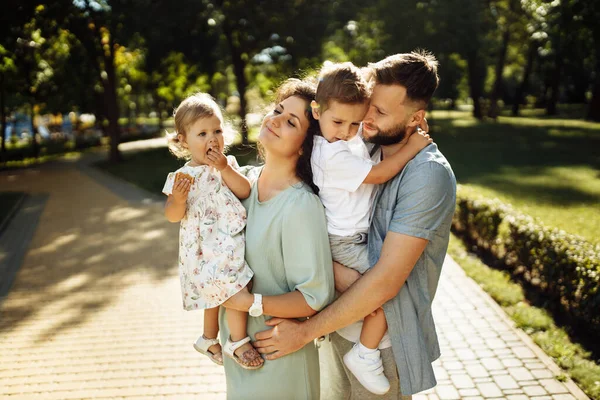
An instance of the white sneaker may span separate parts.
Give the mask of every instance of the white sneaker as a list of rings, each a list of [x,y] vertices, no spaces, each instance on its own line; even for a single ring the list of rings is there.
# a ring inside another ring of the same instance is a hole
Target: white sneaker
[[[372,393],[382,395],[388,392],[390,388],[390,384],[383,372],[383,366],[379,350],[363,355],[360,354],[356,344],[343,358],[345,365],[350,371],[365,388]]]

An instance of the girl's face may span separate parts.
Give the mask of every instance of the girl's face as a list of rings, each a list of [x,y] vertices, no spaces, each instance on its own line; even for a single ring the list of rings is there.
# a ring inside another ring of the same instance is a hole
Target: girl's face
[[[304,99],[295,96],[291,96],[278,103],[274,110],[265,116],[262,123],[259,135],[259,140],[267,153],[276,154],[283,157],[299,156],[301,147],[304,141],[309,125],[309,121],[305,113],[307,108],[308,104]]]
[[[224,142],[222,124],[221,119],[214,115],[207,117],[198,119],[188,127],[186,135],[178,135],[184,146],[190,150],[192,162],[198,165],[207,165],[206,156],[210,150],[222,152],[224,149]]]

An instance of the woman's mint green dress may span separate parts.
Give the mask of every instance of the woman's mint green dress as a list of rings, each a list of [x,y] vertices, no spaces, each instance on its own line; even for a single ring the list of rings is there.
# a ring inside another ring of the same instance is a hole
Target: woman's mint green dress
[[[303,294],[309,306],[320,311],[334,299],[334,282],[332,264],[324,210],[319,198],[304,184],[298,184],[285,190],[270,200],[263,202],[258,201],[257,186],[254,182],[249,198],[242,202],[247,210],[246,245],[246,260],[254,273],[253,292],[265,295],[278,295],[298,290]],[[224,362],[227,384],[227,399],[234,399],[288,400],[297,399],[315,400],[319,398],[319,360],[316,346],[311,342],[299,351],[273,361],[266,361],[262,369],[250,371],[244,369],[226,356]],[[264,315],[257,318],[248,316],[248,333],[254,341],[255,333],[269,328],[264,323],[270,316]],[[226,309],[222,307],[220,313],[221,343],[225,343],[230,334],[225,317]]]

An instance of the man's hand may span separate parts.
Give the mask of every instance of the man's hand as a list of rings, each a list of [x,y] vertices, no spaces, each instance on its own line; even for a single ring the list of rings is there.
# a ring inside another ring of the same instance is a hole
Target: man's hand
[[[262,354],[266,354],[266,360],[274,360],[299,350],[315,338],[308,336],[303,322],[293,319],[272,318],[265,324],[273,327],[272,329],[256,333],[256,340],[253,344],[256,349]]]
[[[340,293],[345,292],[352,284],[361,277],[360,273],[354,270],[334,261],[333,264],[335,285],[335,289]]]

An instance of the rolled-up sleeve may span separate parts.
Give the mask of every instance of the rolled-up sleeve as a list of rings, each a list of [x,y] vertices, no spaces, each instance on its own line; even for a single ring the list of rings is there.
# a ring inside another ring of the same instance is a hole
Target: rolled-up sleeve
[[[402,181],[400,189],[397,195],[397,200],[389,227],[389,231],[430,240],[434,237],[439,227],[447,221],[448,215],[454,212],[455,202],[455,191],[452,177],[444,166],[434,162],[429,162],[418,165],[419,174],[407,174]]]
[[[306,192],[298,198],[288,214],[282,229],[282,243],[284,267],[288,284],[290,290],[297,290],[302,293],[307,303],[312,309],[319,311],[330,303],[334,296],[334,284],[332,260],[327,231],[324,209],[318,197],[311,193]]]

